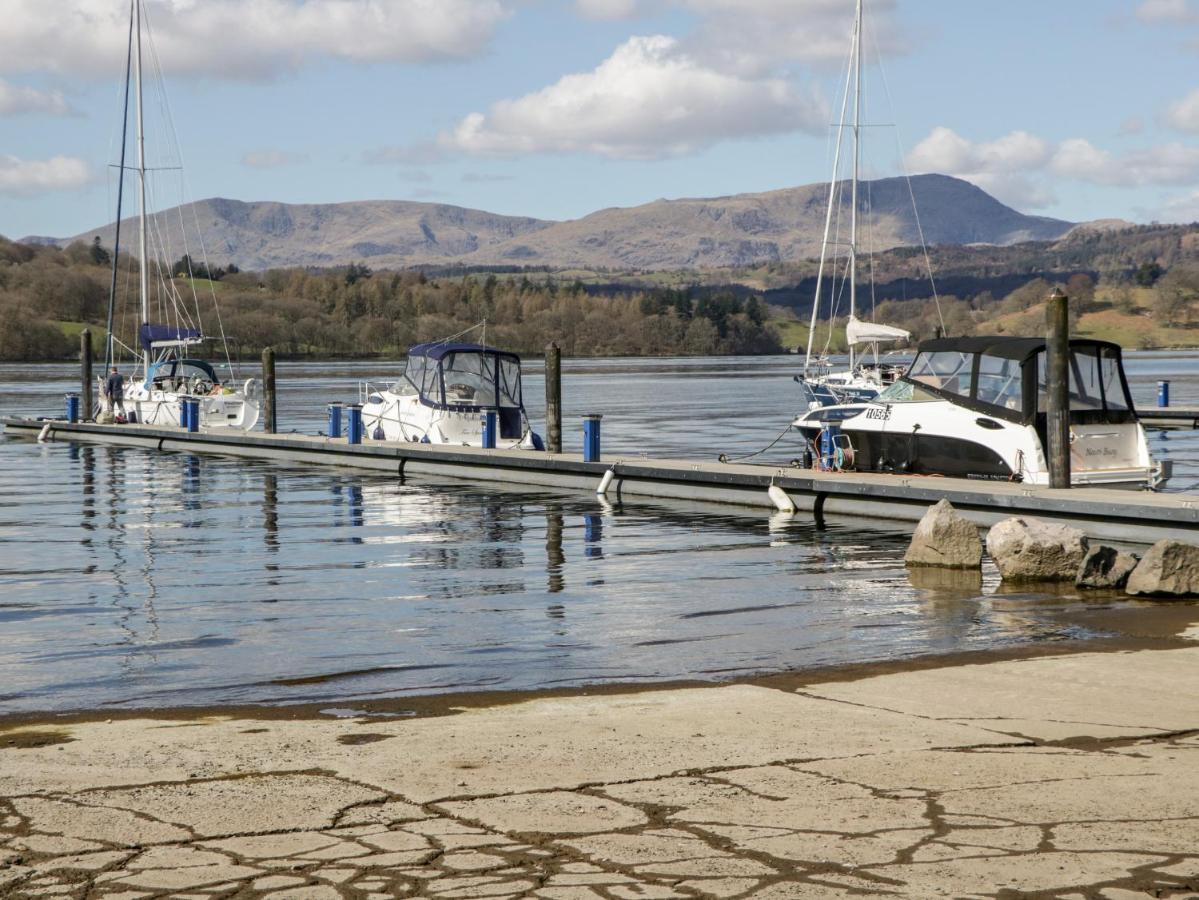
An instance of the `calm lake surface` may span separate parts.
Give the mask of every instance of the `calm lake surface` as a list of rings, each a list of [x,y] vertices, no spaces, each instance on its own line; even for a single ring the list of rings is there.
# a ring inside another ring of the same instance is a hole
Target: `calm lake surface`
[[[360,698],[479,689],[509,690],[603,682],[729,677],[755,673],[1088,637],[1059,614],[1080,601],[1075,597],[1001,593],[992,569],[979,584],[913,585],[901,563],[909,532],[899,525],[844,518],[823,528],[743,510],[669,504],[605,508],[595,497],[464,484],[398,483],[394,478],[206,457],[0,439],[0,712],[263,702],[345,702]],[[565,361],[564,436],[568,450],[581,446],[581,414],[604,413],[604,454],[713,457],[757,451],[778,437],[797,408],[792,382],[796,357]],[[389,381],[384,363],[280,364],[280,428],[314,432],[323,428],[326,403],[355,400],[359,380]],[[76,365],[0,365],[0,414],[60,414],[64,392],[78,388]],[[1153,405],[1157,380],[1170,379],[1173,404],[1199,407],[1199,353],[1129,353],[1125,362],[1138,405]],[[1199,433],[1156,433],[1153,451],[1175,460],[1174,491],[1199,489]],[[543,420],[541,365],[526,364],[526,406],[538,428]],[[763,460],[788,460],[798,452],[786,436]]]

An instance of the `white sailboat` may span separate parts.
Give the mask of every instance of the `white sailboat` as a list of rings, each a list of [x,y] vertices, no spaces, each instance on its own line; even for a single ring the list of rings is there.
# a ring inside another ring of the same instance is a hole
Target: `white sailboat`
[[[143,0],[131,0],[129,41],[123,117],[116,234],[108,324],[105,373],[114,365],[119,367],[114,326],[122,198],[125,169],[126,129],[131,81],[136,105],[137,184],[139,201],[138,264],[139,325],[137,329],[138,348],[120,345],[135,357],[133,374],[126,382],[121,402],[128,421],[155,425],[180,425],[183,400],[198,400],[200,428],[252,429],[259,419],[260,405],[255,378],[223,383],[210,362],[189,356],[187,349],[205,342],[194,280],[189,277],[194,305],[190,311],[171,272],[167,247],[160,240],[151,252],[147,206],[147,176],[143,87]],[[159,322],[152,322],[150,268],[157,262],[157,294]],[[113,405],[101,394],[102,415],[113,415]],[[231,374],[233,369],[223,332],[218,336],[225,350],[226,364]],[[184,253],[190,275],[190,254]]]
[[[862,53],[863,0],[857,0],[851,47],[851,58],[843,94],[817,279],[803,372],[795,378],[809,406],[871,399],[899,376],[905,366],[887,364],[879,358],[879,344],[910,340],[910,333],[900,328],[861,320],[858,316],[859,178],[861,165]],[[829,304],[830,338],[837,307],[837,278],[830,271],[838,261],[830,257],[830,248],[836,243],[833,228],[835,214],[842,205],[845,182],[838,179],[845,131],[852,135],[852,167],[849,204],[850,225],[842,287],[848,287],[849,313],[847,328],[849,356],[847,369],[835,369],[824,354],[813,355],[814,340],[826,282],[833,288]],[[868,346],[872,351],[869,358],[859,358],[858,346]],[[852,122],[846,123],[850,95],[853,99]]]

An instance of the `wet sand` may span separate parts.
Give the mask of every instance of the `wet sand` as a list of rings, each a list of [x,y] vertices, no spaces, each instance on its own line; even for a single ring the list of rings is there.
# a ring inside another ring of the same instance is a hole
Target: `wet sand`
[[[537,897],[553,900],[652,897],[1107,897],[1188,896],[1199,882],[1199,648],[1184,636],[1199,617],[1195,606],[1146,605],[1139,616],[1095,604],[1064,613],[1114,633],[1094,641],[764,677],[736,684],[624,686],[530,694],[484,693],[314,706],[29,715],[0,720],[0,897]]]

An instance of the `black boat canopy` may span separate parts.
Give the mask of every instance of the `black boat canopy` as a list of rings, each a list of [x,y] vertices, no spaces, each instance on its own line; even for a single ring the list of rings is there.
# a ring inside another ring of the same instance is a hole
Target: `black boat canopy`
[[[922,341],[918,347],[918,353],[955,351],[972,354],[982,354],[994,357],[1015,360],[1022,363],[1047,349],[1045,338],[1002,336],[975,336],[975,337],[941,338]],[[1083,346],[1106,347],[1119,354],[1121,350],[1119,345],[1111,342],[1092,339],[1071,339],[1070,344],[1072,349]]]
[[[917,355],[901,380],[959,404],[994,417],[1025,424],[1039,424],[1046,411],[1046,340],[1034,337],[981,336],[927,340],[919,345]],[[1069,343],[1070,422],[1078,424],[1135,422],[1136,416],[1124,374],[1119,344],[1093,339],[1072,339]]]

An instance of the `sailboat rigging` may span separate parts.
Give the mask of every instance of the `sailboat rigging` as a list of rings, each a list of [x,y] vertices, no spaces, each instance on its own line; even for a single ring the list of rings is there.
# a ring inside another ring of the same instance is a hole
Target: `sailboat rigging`
[[[911,335],[906,330],[858,318],[860,223],[859,185],[861,172],[863,79],[862,74],[863,0],[857,0],[851,43],[850,64],[847,68],[828,196],[828,201],[803,372],[795,377],[809,406],[873,398],[897,377],[904,367],[881,363],[878,344],[909,340]],[[837,276],[828,270],[837,262],[830,257],[830,248],[834,243],[833,225],[843,203],[844,182],[838,179],[844,137],[847,130],[851,136],[851,174],[849,180],[849,237],[845,255],[844,285],[848,287],[849,315],[847,324],[848,368],[835,371],[824,354],[814,354],[814,341],[826,283],[832,286],[829,314],[830,332],[836,317]],[[867,345],[873,348],[872,360],[868,362],[858,358],[857,345]],[[848,109],[852,95],[852,112]]]
[[[205,342],[189,254],[185,254],[188,276],[196,301],[195,320],[184,307],[166,257],[166,247],[159,241],[152,258],[147,197],[146,128],[143,82],[143,40],[147,33],[143,0],[131,0],[129,45],[126,60],[113,265],[106,338],[106,368],[118,365],[117,344],[138,356],[133,376],[126,384],[121,397],[101,397],[104,416],[113,416],[118,405],[129,420],[156,425],[180,425],[184,400],[198,400],[199,427],[250,430],[257,422],[260,410],[255,379],[247,379],[239,385],[222,383],[213,366],[204,360],[185,355],[185,349]],[[138,218],[138,305],[137,350],[119,341],[115,321],[125,163],[128,138],[127,131],[131,82],[136,119]],[[172,307],[166,324],[151,322],[149,269],[154,265],[162,282],[160,293]],[[231,369],[226,338],[222,329],[219,337]]]

